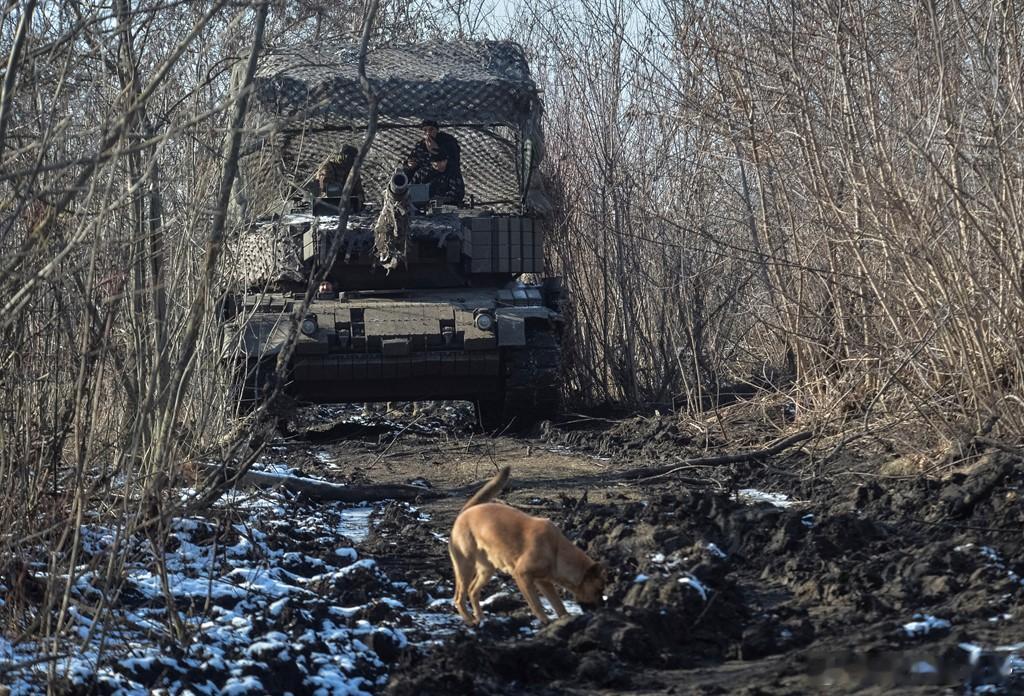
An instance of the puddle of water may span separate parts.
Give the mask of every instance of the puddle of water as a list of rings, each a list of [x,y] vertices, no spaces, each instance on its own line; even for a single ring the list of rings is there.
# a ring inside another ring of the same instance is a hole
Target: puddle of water
[[[430,645],[443,643],[445,639],[455,635],[464,624],[463,620],[456,611],[449,599],[439,599],[431,602],[427,609],[410,611],[406,614],[412,621],[413,626],[403,630],[413,645]]]
[[[356,543],[363,541],[368,536],[369,530],[369,518],[374,509],[372,506],[364,506],[345,509],[341,513],[341,522],[339,526],[339,531],[344,535]]]

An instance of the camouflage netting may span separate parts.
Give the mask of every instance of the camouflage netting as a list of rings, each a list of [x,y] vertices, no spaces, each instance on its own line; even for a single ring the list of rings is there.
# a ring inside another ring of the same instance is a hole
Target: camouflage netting
[[[379,102],[378,130],[362,174],[368,200],[378,200],[385,183],[421,136],[418,126],[423,118],[433,118],[460,141],[462,170],[467,195],[479,203],[514,209],[523,200],[531,164],[535,167],[541,156],[540,101],[521,48],[507,42],[466,42],[373,49],[367,56],[367,75]],[[367,104],[358,79],[356,49],[344,47],[328,52],[305,47],[266,55],[256,76],[249,123],[250,134],[244,150],[236,198],[243,214],[250,218],[280,211],[285,201],[306,185],[318,165],[338,153],[345,144],[360,145],[368,117]]]
[[[242,287],[256,287],[265,283],[300,282],[304,279],[302,248],[302,237],[287,233],[282,225],[274,222],[263,225],[259,225],[228,241],[222,270],[225,279],[240,283]]]

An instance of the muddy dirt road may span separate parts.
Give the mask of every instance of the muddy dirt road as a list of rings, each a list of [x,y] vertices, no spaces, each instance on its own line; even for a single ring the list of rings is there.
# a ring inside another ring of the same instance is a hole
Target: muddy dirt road
[[[606,608],[592,613],[576,613],[541,629],[508,578],[497,578],[484,590],[488,619],[477,629],[464,628],[451,608],[452,574],[446,550],[447,534],[464,497],[376,504],[357,550],[404,592],[399,602],[384,603],[372,617],[377,625],[401,629],[408,643],[380,652],[391,676],[381,690],[397,694],[693,693],[698,694],[913,693],[1021,693],[1024,688],[1024,505],[1024,463],[1018,453],[995,450],[956,470],[933,476],[893,474],[894,463],[846,454],[824,464],[800,444],[760,460],[694,465],[686,460],[757,449],[784,434],[759,425],[733,423],[728,443],[704,429],[657,417],[609,421],[579,418],[525,438],[475,436],[456,410],[430,415],[352,419],[321,409],[274,453],[295,471],[342,483],[413,483],[436,493],[484,480],[505,464],[512,466],[511,486],[502,499],[525,511],[551,518],[579,545],[610,568]],[[634,481],[609,480],[616,472],[674,463],[675,471]]]

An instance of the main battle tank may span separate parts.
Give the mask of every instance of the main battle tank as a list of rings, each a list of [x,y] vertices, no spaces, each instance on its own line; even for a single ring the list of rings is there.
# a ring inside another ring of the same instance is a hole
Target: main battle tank
[[[379,105],[374,139],[360,171],[362,196],[349,202],[323,195],[314,179],[323,164],[362,145],[371,119],[357,71],[358,53],[353,46],[320,53],[307,48],[275,52],[264,59],[254,81],[247,132],[233,204],[235,219],[251,221],[227,247],[225,277],[234,291],[228,295],[228,357],[236,367],[241,402],[253,402],[265,393],[293,325],[300,327],[280,388],[298,402],[326,403],[442,399],[473,401],[484,428],[520,427],[557,413],[561,388],[561,288],[557,278],[542,278],[546,203],[535,175],[542,152],[541,102],[520,47],[504,41],[383,48],[368,53],[366,73]],[[440,204],[410,184],[401,167],[418,140],[424,119],[435,120],[458,141],[466,197],[460,206]],[[301,313],[308,286],[314,299]],[[313,288],[310,281],[319,274],[326,282]]]

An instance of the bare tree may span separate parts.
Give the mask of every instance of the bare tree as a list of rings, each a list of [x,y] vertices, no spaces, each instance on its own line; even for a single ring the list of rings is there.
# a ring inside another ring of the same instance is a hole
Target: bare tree
[[[997,3],[921,7],[759,3],[700,6],[584,0],[571,6],[541,6],[502,29],[528,44],[545,90],[549,173],[562,209],[552,228],[553,269],[565,276],[572,296],[570,387],[581,400],[706,406],[719,390],[783,384],[804,410],[861,424],[904,421],[919,434],[913,443],[927,446],[993,427],[1019,433],[1021,423],[1021,266],[1018,84],[1020,19]]]

